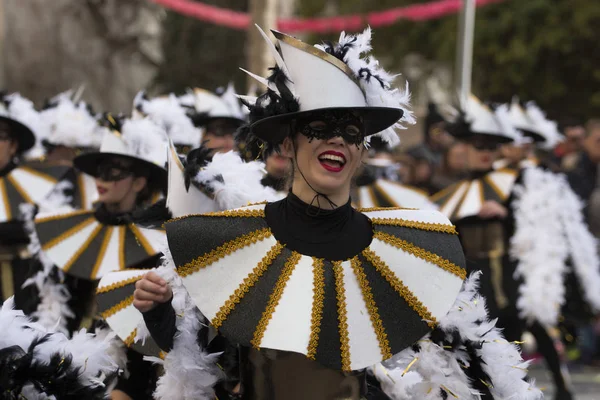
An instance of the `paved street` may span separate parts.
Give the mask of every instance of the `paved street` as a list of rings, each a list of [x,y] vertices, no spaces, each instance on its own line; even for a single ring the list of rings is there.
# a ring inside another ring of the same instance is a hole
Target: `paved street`
[[[571,372],[571,377],[576,395],[575,400],[600,400],[600,368],[584,368],[572,371]],[[530,368],[530,375],[536,379],[537,387],[544,388],[545,398],[547,400],[554,400],[552,382],[550,377],[545,368],[539,363],[538,363]]]

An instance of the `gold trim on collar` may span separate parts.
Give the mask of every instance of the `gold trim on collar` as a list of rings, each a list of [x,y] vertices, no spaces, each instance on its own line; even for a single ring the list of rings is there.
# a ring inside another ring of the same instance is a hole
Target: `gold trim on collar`
[[[134,299],[133,295],[131,295],[118,303],[107,310],[101,313],[101,318],[106,319],[121,311],[130,305],[133,304]]]
[[[256,283],[275,259],[281,252],[284,246],[278,243],[276,243],[263,258],[229,298],[221,307],[211,322],[211,324],[215,329],[219,329],[235,307]]]
[[[91,279],[95,279],[99,269],[103,262],[106,251],[111,239],[114,227],[108,226],[102,242],[100,250],[94,266],[91,273]]]
[[[506,201],[509,197],[509,193],[504,193],[491,178],[488,174],[483,178],[485,181],[493,190],[499,197],[502,201]]]
[[[342,370],[346,372],[351,372],[351,360],[349,338],[349,328],[348,328],[346,296],[344,282],[344,275],[341,261],[333,261],[333,270],[335,278],[335,283],[337,303],[338,319],[338,326],[340,338],[340,344],[341,362]]]
[[[40,224],[52,221],[60,220],[65,219],[72,216],[76,216],[86,214],[90,214],[90,215],[94,213],[94,211],[87,209],[89,210],[80,210],[67,213],[65,213],[43,217],[35,219],[35,224]]]
[[[404,227],[409,228],[429,231],[446,233],[450,234],[457,235],[458,233],[454,225],[450,225],[439,223],[427,223],[418,221],[414,221],[406,220],[399,218],[376,218],[371,218],[372,223],[377,225],[392,226]]]
[[[98,288],[96,292],[97,294],[101,294],[109,292],[126,286],[130,284],[134,283],[143,278],[144,274],[139,276],[133,277],[125,280],[119,281],[104,287],[100,288]]]
[[[325,293],[324,288],[325,284],[324,275],[324,263],[323,259],[313,258],[313,299],[311,317],[311,331],[309,339],[309,343],[307,349],[307,357],[315,362],[318,345],[321,322],[323,317],[323,313],[324,297]]]
[[[373,237],[382,241],[399,249],[407,252],[418,258],[431,263],[452,274],[458,277],[462,280],[466,280],[466,270],[446,259],[434,253],[428,251],[409,242],[389,234],[379,231],[374,231]]]
[[[377,304],[375,303],[369,283],[360,261],[357,256],[351,260],[351,266],[361,289],[363,300],[368,311],[372,326],[375,332],[379,345],[382,356],[384,360],[391,358],[393,356],[384,326],[379,314]]]
[[[385,199],[388,203],[393,205],[395,207],[400,206],[387,192],[384,188],[379,185],[377,181],[376,181],[373,185],[377,188],[380,195],[385,198]]]
[[[273,289],[266,307],[262,314],[261,318],[257,325],[253,338],[250,343],[254,348],[259,349],[269,323],[280,301],[288,281],[302,256],[302,255],[296,252],[292,252],[292,253],[286,262]]]
[[[375,268],[379,273],[390,285],[406,302],[427,324],[432,330],[437,325],[437,321],[427,308],[414,294],[391,270],[380,258],[376,253],[369,249],[365,249],[362,254]]]
[[[126,227],[124,226],[120,226],[117,228],[119,231],[118,233],[119,237],[118,241],[119,245],[119,270],[124,270],[126,266],[125,253],[125,245]]]
[[[79,187],[80,197],[81,195],[80,204],[81,209],[87,209],[87,196],[85,182],[85,178],[83,174],[84,173],[78,173],[77,178],[77,183]]]
[[[17,169],[19,169],[25,171],[50,183],[54,184],[58,183],[58,179],[53,178],[51,175],[42,172],[26,166],[22,166]]]
[[[236,210],[231,210],[212,212],[206,213],[201,216],[216,217],[265,217],[264,209],[234,209]]]
[[[90,217],[81,222],[73,227],[62,233],[58,236],[53,239],[42,245],[42,250],[46,251],[54,247],[70,237],[76,234],[90,225],[96,221],[96,218]],[[101,223],[99,226],[102,227]]]
[[[123,340],[124,344],[128,347],[131,347],[134,343],[135,342],[135,338],[137,335],[137,329],[136,327],[124,341]]]
[[[12,213],[10,204],[6,187],[5,179],[4,178],[0,178],[0,191],[2,195],[2,202],[5,209],[6,220],[9,221],[12,219]]]
[[[227,242],[203,255],[198,257],[182,266],[178,267],[178,274],[183,278],[196,272],[234,252],[240,249],[272,236],[271,231],[267,228],[262,228],[238,237],[232,240]]]
[[[157,252],[150,243],[149,241],[141,231],[135,224],[131,224],[130,223],[129,228],[131,230],[135,237],[138,243],[143,247],[147,254],[151,256]]]
[[[72,266],[79,258],[88,247],[90,244],[104,227],[103,225],[99,224],[90,235],[83,244],[72,256],[62,268],[63,272],[67,272]]]
[[[25,190],[14,177],[9,174],[7,178],[19,194],[20,194],[26,204],[27,203],[31,204],[35,203],[33,200]]]
[[[344,62],[332,55],[316,47],[303,42],[293,37],[277,31],[271,30],[276,39],[293,47],[315,56],[328,63],[333,65],[343,72],[355,83],[360,87],[357,77],[349,66]]]

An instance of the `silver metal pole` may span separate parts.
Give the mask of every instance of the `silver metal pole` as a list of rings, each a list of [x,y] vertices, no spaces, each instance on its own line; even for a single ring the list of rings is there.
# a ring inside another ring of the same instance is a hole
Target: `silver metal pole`
[[[476,0],[463,0],[463,6],[459,21],[457,48],[456,78],[457,90],[459,97],[460,104],[464,105],[471,92],[472,62],[473,56],[473,42],[474,36]]]

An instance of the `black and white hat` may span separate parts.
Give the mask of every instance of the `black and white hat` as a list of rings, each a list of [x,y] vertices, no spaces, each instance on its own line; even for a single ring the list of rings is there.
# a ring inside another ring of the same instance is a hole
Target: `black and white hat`
[[[167,135],[163,128],[148,118],[140,119],[125,119],[123,123],[118,122],[110,117],[115,122],[110,129],[105,129],[102,143],[98,152],[87,153],[74,158],[74,164],[78,169],[92,176],[96,176],[99,163],[108,158],[116,156],[132,160],[150,171],[150,180],[156,183],[155,187],[166,188],[167,184],[167,174],[166,165],[167,161],[168,141]]]
[[[392,87],[393,77],[380,67],[378,61],[369,55],[371,48],[371,31],[367,28],[362,34],[354,35],[341,34],[338,43],[328,43],[312,46],[281,32],[271,31],[277,40],[275,46],[262,30],[258,28],[266,41],[277,64],[267,79],[246,71],[249,75],[268,88],[267,92],[257,98],[240,96],[250,110],[251,133],[262,141],[275,145],[281,143],[290,133],[290,121],[311,112],[325,110],[350,110],[362,116],[365,128],[365,136],[379,134],[384,141],[394,144],[400,140],[395,130],[405,128],[403,124],[413,124],[415,120],[409,108],[410,95],[407,88],[397,89]]]

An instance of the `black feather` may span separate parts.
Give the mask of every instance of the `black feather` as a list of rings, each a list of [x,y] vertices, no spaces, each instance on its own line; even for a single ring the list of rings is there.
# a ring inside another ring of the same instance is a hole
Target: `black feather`
[[[26,353],[20,346],[12,346],[0,350],[0,386],[3,390],[0,394],[0,399],[5,400],[20,399],[24,385],[32,385],[38,392],[49,396],[53,396],[58,400],[92,399],[104,399],[106,395],[106,387],[92,382],[86,383],[81,379],[82,369],[73,364],[72,355],[63,355],[57,352],[52,355],[49,361],[42,361],[35,358],[35,352],[37,347],[50,339],[52,333],[33,340]],[[116,370],[114,375],[107,379],[112,380],[116,375]]]
[[[146,208],[134,212],[131,216],[131,222],[146,228],[156,228],[161,227],[164,223],[172,218],[172,214],[166,206],[166,199],[162,199]]]

